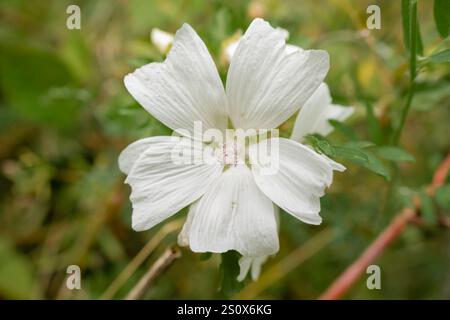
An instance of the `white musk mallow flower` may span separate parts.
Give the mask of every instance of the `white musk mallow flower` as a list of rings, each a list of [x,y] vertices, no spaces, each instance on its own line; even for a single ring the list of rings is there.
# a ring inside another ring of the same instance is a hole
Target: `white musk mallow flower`
[[[276,128],[301,108],[321,84],[329,69],[329,56],[323,50],[301,50],[287,54],[284,37],[262,19],[255,19],[239,42],[230,64],[225,89],[207,48],[192,28],[185,23],[178,31],[164,63],[151,63],[140,68],[125,77],[125,86],[134,98],[151,114],[167,126],[183,135],[182,137],[151,137],[136,141],[127,147],[119,157],[119,168],[128,175],[126,181],[132,190],[130,198],[133,206],[132,227],[137,231],[147,230],[190,205],[187,220],[179,236],[179,243],[190,247],[195,252],[212,252],[219,253],[234,250],[249,258],[271,255],[279,250],[276,216],[276,206],[307,223],[320,225],[320,198],[332,181],[333,170],[344,170],[344,167],[296,141],[272,136],[263,141],[240,143],[215,143],[206,134],[196,135],[195,124],[200,122],[204,133],[213,129],[219,132],[225,132],[230,121],[235,129],[246,131]],[[195,157],[207,153],[210,161],[173,161],[174,150],[178,150],[180,142],[188,144]],[[276,158],[277,170],[265,170],[267,163],[259,161],[259,149],[266,144],[277,147],[270,151],[270,159]],[[245,147],[247,152],[238,152]]]

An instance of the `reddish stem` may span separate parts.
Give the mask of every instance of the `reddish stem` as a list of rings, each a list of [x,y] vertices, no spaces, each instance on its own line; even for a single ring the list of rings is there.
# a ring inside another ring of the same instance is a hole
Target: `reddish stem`
[[[331,285],[320,297],[321,300],[335,300],[341,298],[355,282],[359,279],[361,275],[372,262],[385,250],[387,246],[395,240],[409,223],[415,221],[418,217],[417,213],[419,208],[420,203],[417,203],[416,208],[406,208],[398,215],[394,219],[363,253],[360,257],[349,266]],[[444,183],[450,168],[450,152],[436,170],[428,192],[432,193]]]

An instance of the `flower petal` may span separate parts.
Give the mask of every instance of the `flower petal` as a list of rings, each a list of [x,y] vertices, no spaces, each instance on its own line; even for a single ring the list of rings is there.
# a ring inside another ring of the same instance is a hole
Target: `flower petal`
[[[254,181],[251,171],[244,164],[234,167],[230,167],[200,200],[193,219],[189,235],[190,248],[195,252],[225,252],[229,250],[235,250],[248,257],[273,254],[278,251],[279,246],[275,216],[272,202],[259,190]]]
[[[122,172],[126,174],[129,174],[133,166],[149,147],[157,143],[166,143],[171,141],[173,137],[167,136],[156,136],[152,137],[141,139],[134,142],[129,145],[123,150],[119,156],[118,161],[119,167]]]
[[[307,147],[299,143],[289,139],[279,138],[273,138],[268,141],[271,145],[279,145],[278,150],[270,150],[269,157],[271,162],[277,164],[277,170],[265,171],[267,164],[263,164],[259,159],[258,151],[263,150],[260,145],[264,142],[250,146],[249,151],[249,155],[256,184],[262,192],[281,208],[304,222],[312,224],[320,224],[322,220],[319,215],[320,209],[320,197],[324,195],[324,189],[331,184],[333,167],[326,158]]]
[[[208,147],[203,147],[201,142],[195,143],[186,138],[173,137],[169,140],[151,143],[133,166],[125,182],[131,185],[132,191],[130,197],[133,206],[132,225],[136,232],[149,229],[160,222],[171,216],[203,195],[220,175],[223,167],[217,162],[202,160],[202,151],[208,152]],[[191,159],[185,159],[186,163],[174,156],[184,154]]]
[[[226,62],[230,63],[233,56],[239,44],[240,39],[241,41],[242,35],[241,37],[231,42],[225,47],[224,51]],[[287,41],[289,37],[289,32],[285,29],[278,27],[274,30]],[[286,44],[286,53],[291,53],[295,51],[303,50],[303,49],[295,45]]]
[[[253,262],[253,258],[251,257],[242,256],[239,260],[239,264],[240,270],[238,277],[237,275],[237,280],[241,282],[242,281],[244,280],[250,270],[250,268]]]
[[[238,281],[243,281],[247,275],[250,270],[252,280],[254,281],[258,280],[260,273],[261,273],[262,265],[268,260],[269,256],[250,257],[242,256],[239,261],[240,271],[240,272],[237,278]]]
[[[192,135],[193,131],[194,121],[201,121],[204,130],[211,128],[223,130],[227,127],[226,106],[226,98],[223,86],[213,60],[201,39],[189,25],[185,24],[176,33],[172,47],[163,63],[151,63],[144,66],[127,75],[124,80],[125,85],[130,93],[146,110],[163,123],[174,130],[185,129]]]
[[[354,109],[351,107],[345,107],[332,104],[332,100],[328,86],[323,82],[300,111],[297,117],[292,134],[291,139],[301,142],[307,134],[318,133],[324,136],[328,135],[334,128],[329,124],[328,120],[334,120],[343,121],[349,117],[353,113]]]
[[[239,261],[240,272],[237,278],[238,281],[243,281],[247,275],[250,270],[251,272],[252,281],[256,281],[259,277],[263,265],[268,259],[270,255],[263,255],[265,256],[254,257],[250,257],[242,256]],[[278,230],[280,225],[279,218],[280,220],[279,213],[280,209],[277,205],[273,204],[276,221],[277,225]]]
[[[262,265],[268,260],[269,256],[262,256],[258,257],[255,257],[252,262],[251,271],[251,276],[253,281],[259,280],[258,279],[261,273]]]
[[[195,212],[197,209],[199,203],[199,199],[192,204],[191,205],[188,212],[187,218],[178,237],[178,241],[177,241],[180,246],[189,246],[189,235],[191,227]]]
[[[235,128],[250,129],[271,129],[277,127],[298,110],[307,100],[321,83],[329,69],[329,57],[327,52],[320,50],[299,50],[287,55],[285,51],[285,40],[282,34],[261,19],[255,19],[251,24],[242,38],[232,58],[227,78],[226,89],[228,100],[229,114]]]
[[[286,47],[285,52],[288,54],[294,53],[295,52],[304,51],[304,49],[296,45],[288,44],[286,44]]]

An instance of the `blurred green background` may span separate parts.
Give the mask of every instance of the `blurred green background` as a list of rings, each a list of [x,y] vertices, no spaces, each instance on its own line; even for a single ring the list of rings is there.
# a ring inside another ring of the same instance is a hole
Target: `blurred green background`
[[[186,217],[184,211],[154,229],[138,233],[131,230],[131,207],[128,197],[130,191],[117,167],[117,156],[128,143],[147,136],[171,134],[169,130],[148,114],[126,91],[122,81],[125,74],[150,61],[160,61],[165,58],[150,41],[150,30],[155,27],[173,33],[185,22],[191,24],[205,42],[225,79],[227,67],[222,55],[225,42],[240,30],[244,32],[254,16],[262,16],[273,25],[285,28],[290,32],[289,42],[303,47],[328,50],[331,58],[331,68],[326,80],[336,103],[355,106],[356,112],[347,123],[359,139],[384,144],[398,120],[408,86],[408,54],[403,44],[400,1],[322,1],[192,1],[132,0],[110,1],[19,1],[5,0],[0,6],[0,299],[78,299],[123,298],[165,249],[176,242],[177,228]],[[249,298],[315,299],[364,249],[389,222],[395,214],[428,184],[436,167],[450,149],[450,65],[427,66],[419,76],[417,90],[401,141],[403,148],[416,157],[416,162],[386,163],[386,167],[396,172],[392,183],[363,168],[344,161],[348,171],[336,174],[334,183],[322,201],[322,226],[309,226],[285,214],[281,215],[281,251],[263,267],[263,281],[252,284],[247,280],[241,296]],[[439,226],[431,218],[425,227],[410,226],[376,262],[382,270],[382,290],[367,290],[365,275],[348,293],[345,298],[382,299],[450,299],[450,230]],[[220,257],[216,255],[207,260],[183,248],[181,258],[150,287],[144,299],[188,299],[224,298],[218,288],[220,281]],[[450,43],[440,38],[433,21],[432,1],[419,1],[418,11],[425,56]],[[66,268],[74,263],[82,269],[82,289],[70,291],[65,286]],[[381,9],[382,26],[380,30],[365,30],[368,4],[378,4]],[[72,3],[81,7],[81,30],[68,30],[66,9]],[[138,269],[126,275],[123,285],[112,290],[110,286],[131,262]],[[337,143],[348,141],[348,135],[337,131],[328,138]],[[314,255],[303,261],[303,248],[312,242]],[[290,135],[292,119],[280,128],[284,136]],[[141,264],[132,261],[149,242]],[[317,237],[325,238],[327,245],[316,247]]]

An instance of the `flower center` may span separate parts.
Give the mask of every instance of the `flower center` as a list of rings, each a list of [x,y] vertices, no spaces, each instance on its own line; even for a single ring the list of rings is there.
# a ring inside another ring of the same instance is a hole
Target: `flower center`
[[[227,166],[235,166],[239,164],[245,164],[245,145],[243,145],[234,139],[233,141],[224,143],[219,143],[215,149],[215,154],[217,158],[221,163],[222,165]]]

